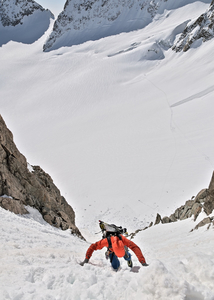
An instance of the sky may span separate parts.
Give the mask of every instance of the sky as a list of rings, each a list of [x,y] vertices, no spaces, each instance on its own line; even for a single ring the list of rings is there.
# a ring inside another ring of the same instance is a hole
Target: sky
[[[37,0],[36,2],[41,5],[46,9],[52,10],[51,11],[55,16],[56,17],[63,9],[64,5],[66,1],[67,0]]]

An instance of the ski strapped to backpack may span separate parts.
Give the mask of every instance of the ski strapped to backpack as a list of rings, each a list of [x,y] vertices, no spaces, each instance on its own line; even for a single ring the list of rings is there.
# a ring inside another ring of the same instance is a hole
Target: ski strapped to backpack
[[[109,224],[102,222],[104,221],[99,221],[99,223],[101,230],[103,234],[103,238],[107,238],[108,242],[108,249],[113,249],[113,251],[117,257],[124,257],[126,254],[126,248],[122,240],[121,234],[127,234],[127,229],[120,226],[117,226],[113,224]]]
[[[119,234],[123,234],[128,235],[127,230],[126,228],[122,228],[122,226],[117,226],[113,224],[108,224],[100,220],[99,221],[99,225],[103,234],[104,239],[108,235],[112,235],[117,236]]]

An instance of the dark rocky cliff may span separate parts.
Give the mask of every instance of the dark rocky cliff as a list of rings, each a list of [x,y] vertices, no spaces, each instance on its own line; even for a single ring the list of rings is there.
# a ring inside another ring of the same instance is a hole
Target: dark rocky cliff
[[[1,115],[0,116],[0,197],[0,206],[13,212],[19,214],[29,213],[28,212],[25,206],[31,206],[37,209],[42,215],[45,221],[54,226],[63,230],[70,229],[72,233],[82,237],[82,236],[75,224],[75,214],[71,206],[67,202],[53,182],[52,178],[38,166],[29,166],[24,156],[18,150],[13,140],[13,136],[11,132],[7,127]]]

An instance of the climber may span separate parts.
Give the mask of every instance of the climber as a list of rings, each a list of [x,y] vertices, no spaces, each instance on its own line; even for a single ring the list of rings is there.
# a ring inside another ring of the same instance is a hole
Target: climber
[[[121,227],[118,227],[112,224],[110,225],[101,221],[100,222],[100,226],[104,234],[103,239],[95,243],[91,244],[86,253],[86,256],[84,261],[79,264],[82,266],[86,263],[88,263],[90,258],[95,250],[99,250],[103,248],[103,247],[107,247],[106,256],[107,259],[110,258],[111,266],[116,271],[120,268],[120,263],[118,257],[122,257],[126,260],[129,267],[132,268],[133,264],[131,259],[131,255],[128,250],[129,248],[134,252],[138,259],[140,263],[144,266],[148,266],[142,253],[139,247],[134,243],[125,237],[121,233]]]

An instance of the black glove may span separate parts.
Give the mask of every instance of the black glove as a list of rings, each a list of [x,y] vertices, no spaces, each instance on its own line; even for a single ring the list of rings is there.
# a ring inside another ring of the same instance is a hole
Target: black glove
[[[142,266],[150,266],[146,263],[145,263],[141,262]]]
[[[105,254],[106,259],[108,260],[109,258],[109,251],[106,251]]]
[[[85,263],[88,263],[89,259],[86,258],[83,262],[80,263],[81,266],[84,266]]]

